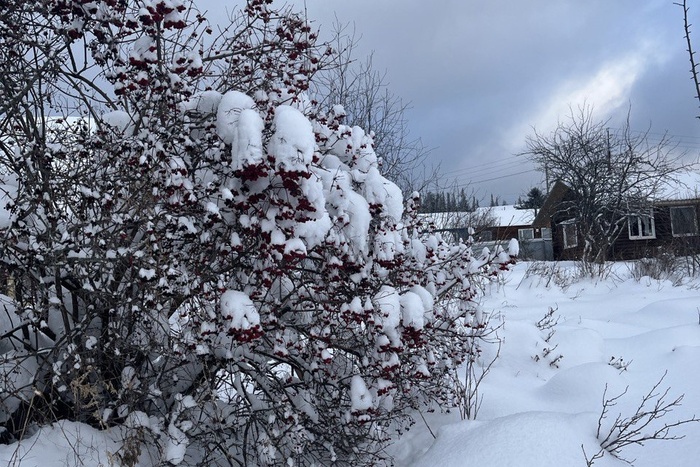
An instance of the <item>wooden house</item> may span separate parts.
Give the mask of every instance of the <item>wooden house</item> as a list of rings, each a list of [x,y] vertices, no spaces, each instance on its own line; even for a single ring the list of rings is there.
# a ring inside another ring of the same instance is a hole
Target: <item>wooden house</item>
[[[481,207],[472,212],[448,212],[420,214],[431,221],[436,231],[451,233],[455,238],[466,240],[470,235],[469,230],[473,232],[472,237],[478,242],[506,241],[515,238],[522,240],[542,237],[539,229],[533,229],[532,222],[535,217],[534,210],[530,209],[525,210],[517,209],[513,206],[497,206],[493,207]]]
[[[665,252],[681,255],[697,254],[700,250],[700,232],[698,220],[700,213],[700,174],[684,174],[676,181],[670,182],[652,199],[647,214],[637,213],[629,215],[621,233],[609,249],[607,256],[609,260],[628,260],[654,256]],[[552,232],[553,254],[555,260],[573,260],[580,259],[583,249],[582,240],[574,212],[567,212],[562,206],[571,206],[576,194],[563,182],[557,181],[550,191],[544,204],[533,222],[533,227],[538,228],[550,227]]]
[[[435,230],[451,235],[453,240],[466,240],[471,236],[475,243],[475,247],[487,247],[491,249],[499,245],[504,246],[513,238],[518,239],[520,246],[520,257],[544,260],[553,260],[551,248],[551,230],[549,225],[541,226],[536,226],[532,223],[536,217],[536,211],[532,209],[519,209],[512,205],[477,208],[474,212],[440,213],[421,214],[433,223]]]
[[[535,217],[535,211],[531,209],[518,209],[512,205],[500,206],[477,208],[475,212],[476,216],[485,220],[484,224],[478,233],[479,240],[484,241],[503,241],[515,238],[520,241],[525,240],[529,240],[542,237],[541,229],[534,229],[532,224]]]

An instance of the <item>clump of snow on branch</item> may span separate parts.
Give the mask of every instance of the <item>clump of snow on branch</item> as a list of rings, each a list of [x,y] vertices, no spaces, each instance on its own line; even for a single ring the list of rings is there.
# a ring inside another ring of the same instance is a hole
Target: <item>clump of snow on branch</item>
[[[230,333],[240,333],[251,334],[259,331],[260,325],[260,317],[256,309],[255,305],[245,293],[239,291],[229,290],[224,293],[221,298],[220,305],[221,314],[227,321],[227,326]]]

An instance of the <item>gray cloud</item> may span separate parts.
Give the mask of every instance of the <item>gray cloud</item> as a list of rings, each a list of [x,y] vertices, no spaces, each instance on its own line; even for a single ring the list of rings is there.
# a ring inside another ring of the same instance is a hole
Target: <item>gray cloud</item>
[[[459,185],[470,181],[483,192],[493,191],[510,201],[541,180],[541,175],[535,172],[489,181],[484,180],[527,170],[532,167],[525,161],[514,160],[511,155],[523,149],[525,139],[533,127],[546,132],[573,107],[586,103],[594,107],[601,119],[611,117],[611,125],[620,124],[631,105],[633,125],[645,130],[651,123],[653,131],[689,136],[700,136],[682,35],[681,10],[666,1],[549,1],[427,2],[405,0],[377,2],[383,5],[376,14],[352,4],[339,17],[347,16],[364,35],[363,46],[376,50],[375,64],[386,67],[395,91],[414,104],[410,116],[412,132],[434,148],[434,158],[442,163],[445,173],[459,173]],[[498,173],[486,173],[481,166],[470,177],[469,167],[479,165],[492,160]]]
[[[669,0],[561,0],[554,2],[550,0],[448,0],[429,2],[422,0],[296,0],[290,3],[307,9],[309,18],[329,34],[336,16],[343,23],[353,23],[361,39],[357,50],[361,55],[374,51],[374,68],[386,71],[391,90],[413,106],[407,115],[412,136],[422,138],[426,146],[435,148],[431,158],[442,165],[446,180],[453,175],[460,186],[470,183],[486,196],[492,192],[511,202],[542,179],[540,173],[530,172],[517,176],[486,180],[532,169],[528,162],[512,158],[521,149],[533,126],[545,132],[563,118],[569,107],[584,102],[596,108],[601,119],[611,117],[611,125],[620,125],[630,105],[632,127],[673,134],[700,143],[700,122],[695,117],[700,111],[694,99],[682,29],[682,11]],[[700,6],[692,6],[695,22],[700,24]],[[492,163],[495,170],[485,171],[484,163]],[[696,39],[700,50],[700,30]]]

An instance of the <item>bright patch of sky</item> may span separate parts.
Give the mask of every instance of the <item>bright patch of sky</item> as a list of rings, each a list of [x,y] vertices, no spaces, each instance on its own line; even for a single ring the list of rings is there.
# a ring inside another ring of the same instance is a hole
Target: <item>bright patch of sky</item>
[[[507,133],[505,138],[514,153],[522,149],[523,143],[533,132],[534,127],[540,134],[547,134],[553,130],[559,122],[566,124],[572,111],[577,114],[579,109],[590,107],[594,109],[596,117],[602,119],[611,118],[613,124],[620,124],[619,118],[625,118],[627,111],[634,111],[634,105],[632,101],[632,94],[635,85],[651,68],[663,65],[669,59],[669,51],[662,44],[651,40],[639,45],[637,49],[601,63],[599,67],[591,69],[588,75],[575,76],[560,84],[558,88],[554,89],[546,102],[538,109],[534,110],[529,119],[529,123],[521,121]]]
[[[683,137],[684,145],[696,153],[700,150],[700,133],[682,32],[682,11],[671,2],[622,0],[614,3],[601,0],[586,2],[567,0],[561,2],[508,0],[501,2],[450,1],[437,3],[403,0],[338,2],[323,0],[305,0],[309,17],[317,19],[323,30],[329,31],[327,18],[335,11],[340,21],[353,22],[361,38],[359,51],[375,50],[374,65],[379,69],[385,68],[393,90],[413,105],[408,115],[412,134],[434,149],[430,159],[441,164],[447,182],[451,177],[459,185],[472,187],[486,199],[491,192],[510,202],[544,180],[531,164],[512,156],[524,149],[525,137],[535,128],[546,132],[583,102],[593,107],[600,119],[612,118],[611,125],[621,125],[630,107],[632,126]],[[493,171],[471,169],[487,161],[493,164]],[[700,9],[691,13],[698,19]]]

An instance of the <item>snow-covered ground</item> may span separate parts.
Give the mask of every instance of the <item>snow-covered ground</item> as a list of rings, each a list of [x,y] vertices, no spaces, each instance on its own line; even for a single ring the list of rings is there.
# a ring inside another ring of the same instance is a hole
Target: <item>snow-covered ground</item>
[[[617,415],[624,419],[634,416],[643,398],[666,375],[653,394],[661,395],[670,387],[664,401],[671,402],[683,394],[682,404],[640,431],[643,436],[662,426],[700,414],[700,280],[687,281],[679,286],[647,278],[632,280],[629,265],[617,264],[607,279],[597,282],[575,279],[576,266],[569,264],[541,263],[537,268],[554,274],[533,274],[533,263],[521,263],[505,276],[505,283],[493,287],[483,304],[493,323],[499,325],[500,355],[479,389],[483,398],[475,421],[461,421],[458,413],[425,415],[425,423],[417,416],[417,423],[391,450],[397,466],[549,467],[586,466],[586,459],[598,454],[601,447],[596,435],[606,387],[608,399],[622,394],[603,421],[601,433],[604,438]],[[110,465],[111,452],[116,451],[116,433],[104,433],[79,424],[66,422],[44,430],[21,445],[0,446],[0,465],[43,466],[84,465],[89,466]],[[700,423],[690,423],[671,430],[669,436],[686,436],[675,441],[648,441],[645,446],[629,445],[620,454],[638,467],[695,467],[700,460]],[[629,465],[605,453],[591,465],[601,467]],[[485,347],[482,361],[491,362],[499,346]],[[654,396],[644,409],[652,408],[658,399]],[[555,311],[544,320],[551,307]]]
[[[559,269],[554,275],[534,275],[532,263],[520,263],[507,275],[505,284],[492,290],[484,305],[495,323],[502,323],[500,356],[481,386],[483,400],[475,421],[461,421],[457,413],[444,415],[426,414],[427,425],[420,418],[409,434],[393,447],[397,465],[424,466],[537,467],[586,466],[586,456],[590,459],[601,450],[596,435],[606,387],[608,400],[626,391],[609,410],[608,417],[603,420],[601,433],[604,438],[618,415],[623,419],[634,416],[643,398],[667,374],[653,394],[661,395],[670,387],[665,402],[672,402],[683,394],[682,404],[662,418],[641,429],[640,435],[648,435],[661,426],[700,415],[700,281],[689,281],[679,286],[645,277],[638,281],[631,278],[631,265],[617,264],[607,280],[597,282],[575,279],[576,265],[548,263],[547,267]],[[688,467],[700,465],[700,423],[688,423],[670,431],[669,436],[685,436],[681,440],[645,442],[645,446],[631,445],[623,448],[619,454],[639,467],[663,466]],[[607,454],[591,464],[598,467],[629,465]],[[550,328],[536,325],[552,307],[552,319],[558,323]],[[494,352],[493,348],[484,352],[484,361],[488,362]],[[652,397],[645,410],[653,407],[659,398]],[[545,357],[546,348],[555,348]]]

